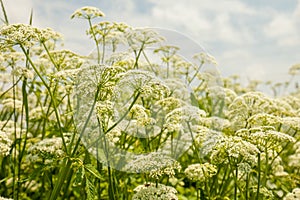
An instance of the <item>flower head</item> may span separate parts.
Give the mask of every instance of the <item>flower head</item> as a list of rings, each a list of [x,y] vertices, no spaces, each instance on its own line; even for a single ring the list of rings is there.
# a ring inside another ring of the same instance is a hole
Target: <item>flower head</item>
[[[194,164],[190,165],[186,168],[184,172],[189,179],[193,181],[198,181],[202,182],[209,178],[210,178],[216,174],[217,172],[217,168],[216,166],[209,163],[205,163],[201,164]]]
[[[95,7],[94,7],[87,6],[83,7],[79,9],[78,9],[71,15],[71,19],[76,18],[91,19],[99,17],[104,17],[105,15],[104,13],[97,8]]]
[[[0,131],[0,156],[5,156],[9,155],[9,154],[11,147],[11,146],[13,142],[14,141],[10,140],[6,133],[2,131]]]
[[[126,171],[131,171],[137,173],[148,173],[151,178],[157,179],[162,176],[165,175],[172,177],[175,175],[175,170],[180,170],[181,168],[180,164],[175,160],[169,157],[157,152],[153,152],[146,155],[137,155],[135,159],[129,163],[128,164],[125,168],[126,168]]]
[[[133,190],[137,193],[135,195],[134,193],[132,200],[176,200],[178,199],[176,195],[177,192],[175,188],[161,184],[157,184],[157,187],[155,183],[147,183],[143,185],[140,185]]]
[[[228,159],[234,159],[236,163],[237,162],[247,162],[251,164],[255,164],[257,163],[257,159],[256,157],[259,152],[259,149],[253,144],[244,140],[240,137],[235,136],[231,136],[229,137],[223,137],[223,139],[219,140],[214,147],[214,148],[211,155],[211,159],[213,163],[219,163],[228,162],[227,158]]]
[[[287,194],[284,198],[284,200],[296,200],[300,199],[300,188],[296,188],[294,189],[293,190],[293,191]]]
[[[0,32],[0,36],[1,34],[4,38],[5,43],[9,45],[13,45],[20,44],[27,48],[32,47],[35,43],[40,42],[45,42],[51,39],[53,40],[57,40],[61,38],[62,36],[58,33],[49,28],[44,29],[40,29],[26,24],[10,24],[12,25],[8,25],[1,27]]]

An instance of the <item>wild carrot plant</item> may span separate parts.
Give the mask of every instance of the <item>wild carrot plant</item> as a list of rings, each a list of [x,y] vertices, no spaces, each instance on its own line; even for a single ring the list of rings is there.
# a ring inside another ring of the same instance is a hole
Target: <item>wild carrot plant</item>
[[[49,28],[44,29],[33,26],[32,16],[29,24],[10,24],[2,0],[3,22],[0,31],[0,167],[0,199],[135,199],[169,199],[295,199],[299,198],[300,172],[300,89],[296,88],[288,94],[279,96],[277,86],[270,84],[274,92],[273,98],[256,89],[260,82],[252,82],[247,86],[242,86],[238,81],[238,77],[222,78],[216,70],[217,62],[212,56],[201,49],[191,58],[184,57],[180,52],[180,47],[169,45],[167,38],[160,35],[154,28],[135,28],[123,23],[102,21],[105,14],[96,7],[84,7],[75,11],[70,17],[87,21],[88,27],[86,33],[95,45],[95,51],[89,55],[82,55],[62,47],[62,35]],[[289,72],[293,78],[299,76],[299,64],[291,67]]]

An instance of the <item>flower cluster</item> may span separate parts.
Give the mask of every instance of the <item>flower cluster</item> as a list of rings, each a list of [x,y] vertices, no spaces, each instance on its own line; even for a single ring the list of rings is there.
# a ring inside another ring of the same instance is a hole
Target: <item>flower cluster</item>
[[[133,195],[132,200],[176,200],[178,199],[176,195],[177,193],[176,189],[170,186],[168,186],[161,184],[156,185],[155,183],[145,183],[144,185],[140,185],[133,190],[137,193]]]
[[[155,120],[149,116],[150,114],[149,110],[147,110],[142,106],[137,104],[133,106],[129,113],[130,117],[137,120],[137,124],[145,126],[150,125],[155,123]]]
[[[61,39],[61,35],[58,33],[49,28],[43,29],[37,28],[30,25],[22,24],[11,24],[13,25],[8,25],[1,27],[0,32],[0,34],[3,36],[1,46],[3,45],[7,45],[11,46],[16,45],[23,45],[23,46],[28,48],[33,46],[34,44],[39,42],[44,43],[49,40],[57,40]]]
[[[226,163],[235,162],[233,163],[247,162],[253,165],[257,164],[257,154],[260,152],[258,148],[253,144],[244,140],[241,137],[235,136],[231,137],[225,137],[216,143],[216,144],[211,154],[211,162],[217,164]]]
[[[78,9],[71,15],[71,19],[76,18],[91,19],[99,17],[104,17],[105,15],[104,13],[97,8],[95,7],[94,7],[87,6],[83,7],[79,9]]]
[[[1,197],[0,195],[0,200],[14,200],[10,198]]]
[[[149,173],[150,178],[159,179],[161,176],[166,175],[172,178],[175,174],[175,170],[181,171],[181,167],[179,163],[175,160],[169,157],[157,152],[158,153],[154,152],[146,155],[140,155],[138,156],[126,166],[126,171],[138,173]]]
[[[284,200],[295,200],[300,199],[300,188],[294,188],[292,192],[287,194],[284,198]]]
[[[52,163],[54,160],[58,160],[64,156],[65,154],[62,147],[62,139],[60,138],[46,138],[42,140],[38,142],[37,142],[28,148],[28,154],[27,159],[31,162],[41,162],[45,159],[48,164]]]
[[[1,131],[0,132],[0,156],[5,156],[9,155],[11,148],[12,142],[11,138],[10,140],[9,138],[5,132]]]
[[[295,138],[284,133],[273,130],[275,129],[271,126],[260,126],[262,127],[258,127],[252,128],[248,130],[244,129],[240,129],[236,134],[242,137],[250,142],[254,144],[262,151],[267,148],[268,149],[273,149],[280,150],[280,145],[284,142],[291,142],[291,143],[295,142]]]
[[[194,164],[190,165],[186,168],[184,172],[189,179],[193,181],[198,181],[203,182],[215,175],[216,175],[217,171],[217,167],[216,166],[209,163],[204,163],[202,164]]]

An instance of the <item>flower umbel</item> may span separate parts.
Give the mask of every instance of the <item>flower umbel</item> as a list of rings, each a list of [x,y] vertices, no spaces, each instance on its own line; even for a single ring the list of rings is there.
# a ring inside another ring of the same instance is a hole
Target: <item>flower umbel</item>
[[[79,9],[78,9],[71,15],[71,19],[76,18],[90,19],[100,17],[104,17],[105,15],[104,13],[97,8],[95,7],[94,7],[87,6],[83,7]]]

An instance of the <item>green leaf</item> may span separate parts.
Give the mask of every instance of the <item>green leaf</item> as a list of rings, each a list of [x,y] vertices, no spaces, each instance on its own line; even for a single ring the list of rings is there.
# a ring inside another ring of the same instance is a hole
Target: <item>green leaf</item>
[[[93,183],[93,179],[91,176],[91,178],[87,176],[86,177],[86,184],[85,189],[87,193],[87,200],[94,200],[95,198],[95,192],[96,194],[95,188]]]
[[[84,179],[85,174],[85,170],[83,166],[82,166],[77,170],[76,171],[75,178],[73,183],[73,187],[74,185],[75,187],[81,185]]]
[[[94,166],[90,164],[86,164],[88,165],[84,165],[84,168],[94,176],[99,179],[101,179],[101,175],[100,174]]]
[[[192,105],[198,107],[199,107],[199,103],[195,95],[193,95],[195,94],[191,92],[190,94],[191,104]]]

